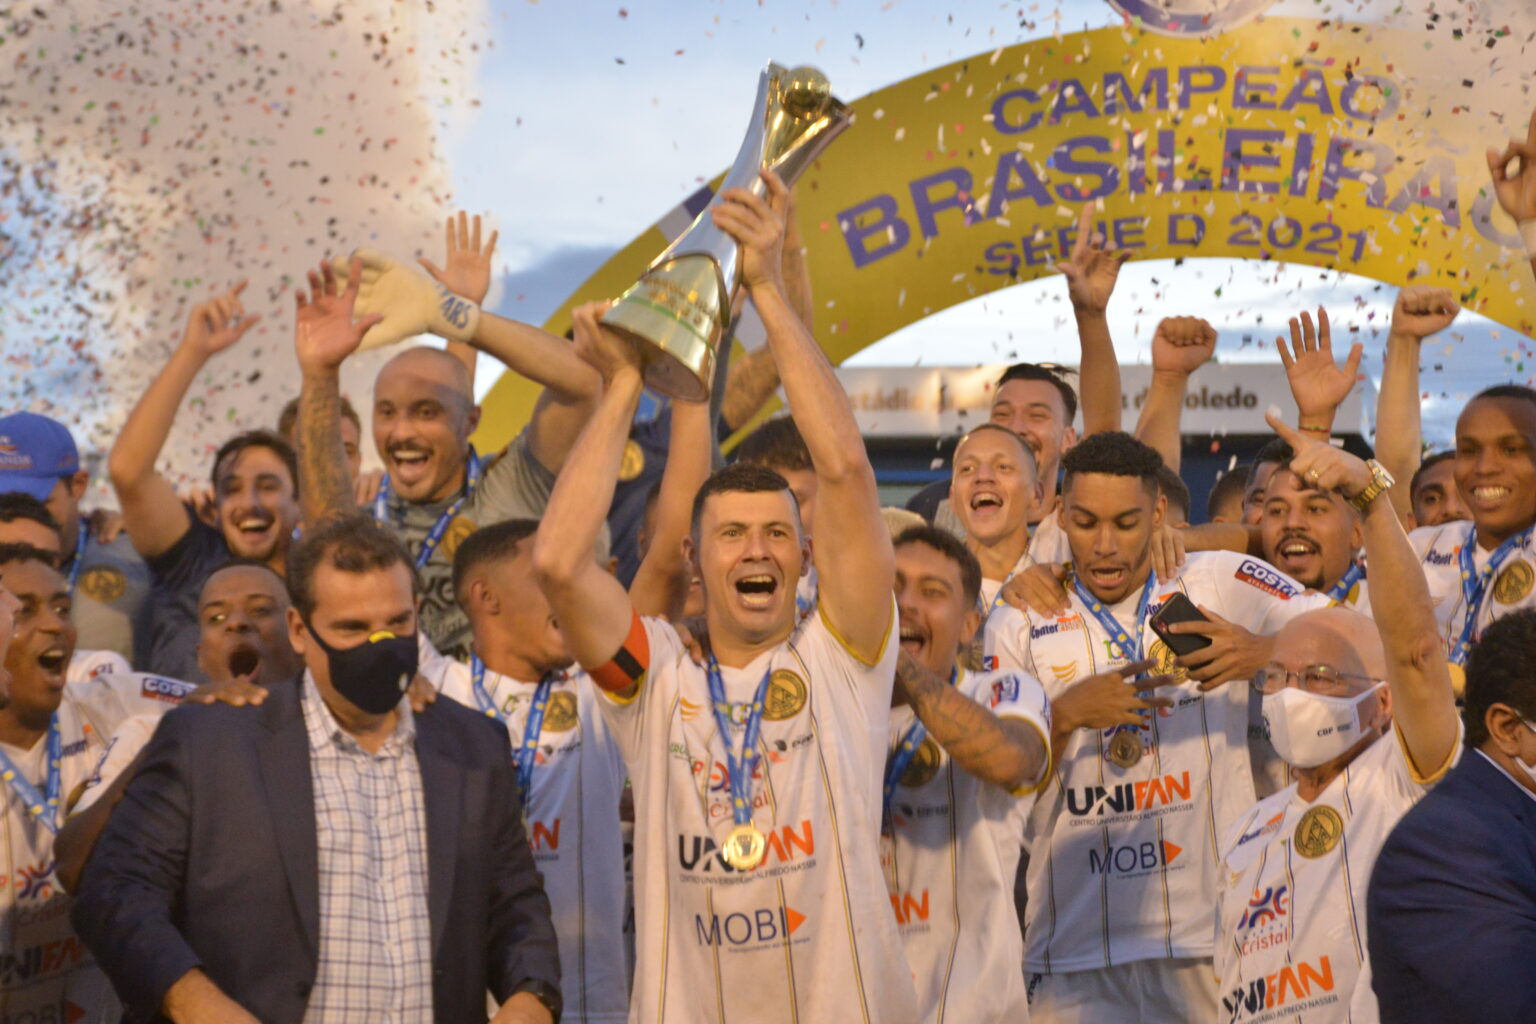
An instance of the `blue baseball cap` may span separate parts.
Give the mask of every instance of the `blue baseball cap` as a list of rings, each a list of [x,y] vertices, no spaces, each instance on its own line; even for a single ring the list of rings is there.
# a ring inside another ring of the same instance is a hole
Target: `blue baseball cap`
[[[0,417],[0,493],[22,492],[40,501],[46,501],[60,478],[74,475],[80,469],[78,450],[74,440],[67,428],[53,419],[33,413],[21,412]]]

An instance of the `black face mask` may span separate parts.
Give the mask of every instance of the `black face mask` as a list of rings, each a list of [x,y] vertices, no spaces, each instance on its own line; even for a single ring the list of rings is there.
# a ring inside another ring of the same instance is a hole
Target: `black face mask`
[[[417,636],[413,633],[402,637],[383,630],[376,632],[358,646],[342,649],[334,648],[323,640],[307,621],[308,631],[327,656],[331,685],[347,700],[366,713],[378,715],[384,714],[396,707],[416,673],[418,665]]]

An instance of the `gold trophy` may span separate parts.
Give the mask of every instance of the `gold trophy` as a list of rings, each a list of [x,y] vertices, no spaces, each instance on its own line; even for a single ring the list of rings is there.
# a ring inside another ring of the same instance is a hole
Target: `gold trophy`
[[[655,390],[685,400],[700,401],[708,397],[715,356],[741,280],[737,242],[713,224],[710,205],[650,266],[637,283],[626,291],[603,317],[604,324],[638,343],[645,358],[645,382]],[[739,186],[766,195],[759,170],[771,167],[789,187],[850,122],[848,106],[831,95],[829,82],[819,69],[803,66],[788,70],[772,62],[761,72],[752,122],[720,191]]]

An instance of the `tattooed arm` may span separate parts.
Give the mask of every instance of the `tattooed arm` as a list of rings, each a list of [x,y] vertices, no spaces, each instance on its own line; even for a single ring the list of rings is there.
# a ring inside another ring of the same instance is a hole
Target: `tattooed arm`
[[[898,662],[896,674],[896,694],[910,704],[929,733],[967,773],[1011,792],[1032,787],[1047,775],[1050,755],[1043,737],[1033,724],[1021,718],[997,716],[920,664],[903,650]]]
[[[346,357],[355,351],[368,327],[383,318],[377,314],[354,321],[352,315],[361,273],[360,262],[354,257],[346,289],[341,291],[329,263],[309,273],[310,296],[298,289],[295,347],[302,374],[302,386],[295,435],[300,474],[299,491],[305,527],[308,531],[357,511],[340,430],[339,368]]]

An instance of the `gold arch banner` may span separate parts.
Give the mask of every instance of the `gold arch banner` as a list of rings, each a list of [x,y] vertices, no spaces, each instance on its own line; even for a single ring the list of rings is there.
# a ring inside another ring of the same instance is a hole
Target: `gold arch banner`
[[[1014,45],[923,73],[855,101],[855,124],[801,180],[797,196],[816,300],[816,335],[835,362],[922,318],[989,292],[1046,276],[1070,248],[1082,203],[1097,202],[1099,230],[1139,259],[1215,257],[1280,260],[1348,271],[1394,285],[1424,283],[1453,288],[1465,306],[1527,335],[1536,333],[1536,289],[1514,226],[1492,200],[1484,149],[1523,135],[1532,97],[1521,94],[1519,40],[1498,29],[1484,35],[1273,17],[1211,38],[1167,38],[1129,27],[1103,29]],[[709,198],[707,189],[632,241],[577,289],[545,326],[563,334],[574,304],[621,293]],[[536,389],[509,373],[489,393],[477,441],[483,451],[506,443],[527,419]]]

